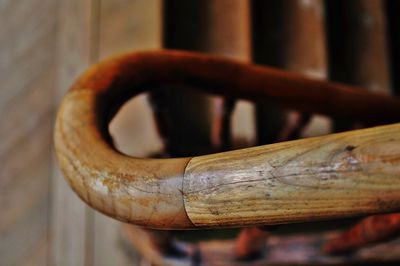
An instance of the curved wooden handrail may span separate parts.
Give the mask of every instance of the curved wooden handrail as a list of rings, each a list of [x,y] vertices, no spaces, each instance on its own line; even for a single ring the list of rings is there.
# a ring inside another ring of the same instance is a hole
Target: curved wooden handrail
[[[372,125],[382,123],[392,123],[400,120],[400,99],[374,94],[347,85],[309,79],[296,74],[275,69],[240,63],[219,57],[173,51],[161,51],[128,54],[101,62],[85,72],[65,96],[58,114],[55,129],[55,147],[60,166],[70,185],[83,200],[97,210],[123,221],[152,228],[171,229],[240,226],[284,223],[317,220],[400,210],[400,124],[395,124],[313,138],[299,140],[192,158],[154,159],[133,158],[122,154],[113,147],[107,127],[110,120],[126,100],[146,90],[161,89],[162,85],[182,83],[195,86],[212,93],[255,100],[269,99],[289,108],[307,112],[314,112],[357,121],[365,121]]]

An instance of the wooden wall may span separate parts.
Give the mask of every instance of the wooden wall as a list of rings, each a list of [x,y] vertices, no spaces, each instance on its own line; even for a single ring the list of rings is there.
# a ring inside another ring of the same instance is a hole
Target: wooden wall
[[[56,64],[55,58],[56,46],[56,33],[57,3],[52,0],[38,0],[24,1],[2,0],[0,4],[0,98],[0,210],[0,265],[45,265],[49,254],[49,221],[51,201],[49,194],[49,187],[51,176],[51,169],[52,125],[54,105]]]

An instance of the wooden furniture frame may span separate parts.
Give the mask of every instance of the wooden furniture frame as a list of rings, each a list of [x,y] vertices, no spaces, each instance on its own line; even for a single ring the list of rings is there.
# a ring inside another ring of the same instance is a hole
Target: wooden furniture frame
[[[267,98],[287,107],[305,112],[314,112],[347,119],[366,122],[370,125],[394,122],[400,120],[400,100],[393,97],[378,95],[346,85],[314,80],[275,69],[240,63],[218,57],[175,51],[163,51],[128,54],[107,60],[94,66],[84,73],[65,96],[58,114],[55,130],[55,145],[60,166],[70,185],[82,199],[95,209],[117,219],[150,228],[177,229],[236,227],[322,220],[396,211],[400,210],[400,123],[299,140],[191,158],[153,159],[133,158],[122,154],[114,148],[108,130],[108,123],[121,105],[130,98],[148,89],[161,89],[161,85],[181,83],[195,86],[216,94],[253,100]]]

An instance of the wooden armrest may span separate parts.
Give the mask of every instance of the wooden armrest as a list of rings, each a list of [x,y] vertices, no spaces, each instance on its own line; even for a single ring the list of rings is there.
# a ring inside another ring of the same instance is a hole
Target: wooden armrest
[[[253,100],[270,99],[288,108],[306,112],[312,112],[374,124],[400,122],[400,99],[371,93],[341,84],[309,79],[299,75],[275,69],[240,63],[219,57],[173,51],[160,51],[128,54],[101,62],[86,71],[65,95],[57,117],[55,129],[55,147],[60,166],[70,185],[82,199],[95,209],[123,221],[152,228],[171,229],[242,226],[286,223],[327,219],[386,212],[400,210],[400,124],[395,124],[342,133],[190,158],[156,159],[133,158],[122,154],[114,148],[108,130],[108,123],[125,101],[143,91],[161,89],[164,84],[186,84],[195,86],[210,93]]]

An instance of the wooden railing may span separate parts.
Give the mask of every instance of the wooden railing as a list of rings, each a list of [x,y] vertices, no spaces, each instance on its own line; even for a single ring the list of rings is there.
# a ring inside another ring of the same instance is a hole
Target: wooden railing
[[[351,86],[306,78],[300,75],[275,69],[237,62],[219,57],[176,51],[160,51],[128,54],[101,62],[85,72],[65,96],[58,114],[55,132],[55,143],[59,163],[68,182],[81,198],[95,209],[120,220],[152,228],[171,229],[217,227],[235,227],[320,220],[395,211],[400,211],[400,123],[347,132],[197,157],[164,159],[141,159],[123,155],[114,148],[108,129],[108,124],[121,105],[130,98],[144,91],[161,89],[168,84],[181,84],[190,85],[213,94],[259,101],[269,99],[287,108],[308,113],[317,113],[364,123],[371,126],[400,121],[400,99],[384,95],[371,93]]]

